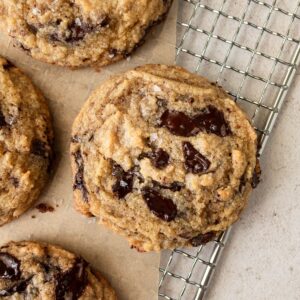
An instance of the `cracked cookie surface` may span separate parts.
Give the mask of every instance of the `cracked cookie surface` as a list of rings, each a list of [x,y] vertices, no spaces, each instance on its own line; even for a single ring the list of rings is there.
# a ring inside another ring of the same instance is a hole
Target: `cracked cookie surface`
[[[32,83],[21,71],[6,60],[0,57],[0,225],[10,221],[20,215],[30,207],[36,199],[47,181],[52,153],[51,147],[53,138],[50,116],[47,105],[43,97],[38,90],[34,87]]]
[[[115,0],[111,1],[89,0],[67,0],[49,1],[23,0],[21,1],[5,1],[0,4],[0,17],[6,21],[9,33],[18,42],[20,47],[27,51],[31,56],[39,60],[64,66],[76,67],[92,65],[103,66],[125,58],[142,43],[147,31],[155,24],[162,20],[168,11],[172,0]]]
[[[61,300],[65,299],[78,300],[88,300],[92,299],[103,300],[116,300],[115,293],[109,284],[99,273],[92,270],[88,263],[82,258],[57,246],[48,244],[28,241],[23,241],[19,242],[11,242],[5,245],[0,248],[0,297],[7,300],[14,299],[51,300]]]
[[[100,222],[126,237],[132,246],[141,251],[147,251],[186,246],[196,246],[209,240],[227,228],[238,219],[254,183],[257,146],[257,137],[246,116],[223,90],[201,77],[192,74],[179,67],[159,65],[146,65],[111,78],[94,91],[75,120],[72,132],[71,155],[74,183],[74,195],[76,208],[84,214],[98,216]]]

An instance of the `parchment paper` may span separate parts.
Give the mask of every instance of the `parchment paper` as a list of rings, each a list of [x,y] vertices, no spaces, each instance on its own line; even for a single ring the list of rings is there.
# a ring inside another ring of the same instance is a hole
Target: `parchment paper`
[[[145,44],[129,59],[98,71],[89,68],[77,70],[71,70],[42,63],[34,60],[21,51],[13,47],[12,41],[5,34],[0,34],[0,54],[10,60],[32,78],[34,82],[47,98],[52,115],[55,132],[57,159],[54,173],[38,202],[48,203],[55,208],[54,212],[42,213],[33,208],[16,220],[0,228],[0,245],[12,240],[23,240],[28,239],[53,243],[60,245],[81,255],[108,278],[117,292],[119,300],[148,300],[157,299],[157,293],[159,254],[155,253],[140,253],[129,248],[127,241],[98,224],[95,218],[89,219],[82,216],[74,210],[72,199],[72,183],[69,156],[69,146],[71,125],[78,112],[92,90],[112,74],[127,70],[139,65],[147,63],[173,63],[175,51],[177,2],[174,4],[166,22],[159,26],[149,35]]]

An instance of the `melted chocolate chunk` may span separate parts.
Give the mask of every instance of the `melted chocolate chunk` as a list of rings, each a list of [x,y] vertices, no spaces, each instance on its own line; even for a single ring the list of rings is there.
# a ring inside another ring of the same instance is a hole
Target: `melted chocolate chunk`
[[[176,206],[171,199],[163,197],[160,193],[153,189],[149,187],[146,187],[142,189],[142,194],[143,198],[151,212],[158,217],[163,220],[169,222],[173,220],[174,220],[177,215],[177,208]]]
[[[198,174],[204,172],[208,170],[210,166],[210,161],[195,149],[191,143],[187,142],[183,142],[183,150],[185,162],[185,167],[187,171],[194,174]]]
[[[154,180],[151,182],[153,183],[153,187],[156,188],[165,189],[170,190],[174,192],[180,191],[184,186],[184,184],[176,181],[172,182],[171,185],[163,185],[158,182]]]
[[[78,151],[74,153],[74,156],[77,167],[77,172],[75,176],[75,180],[73,186],[73,190],[77,189],[81,191],[84,199],[87,203],[88,199],[88,192],[85,185],[84,176],[84,163],[80,150],[78,150]]]
[[[139,157],[139,159],[148,158],[149,158],[153,166],[159,169],[163,169],[168,165],[169,161],[169,154],[165,151],[163,149],[159,148],[159,149],[149,152],[145,153],[142,153]]]
[[[31,144],[31,153],[33,153],[35,155],[45,158],[49,158],[49,154],[46,148],[46,143],[40,140],[36,139],[34,139]]]
[[[197,135],[200,131],[204,131],[208,133],[212,133],[222,137],[224,137],[231,134],[231,131],[224,117],[223,113],[214,107],[210,105],[204,109],[198,114],[191,117],[186,114],[182,112],[166,110],[161,116],[159,121],[159,125],[168,129],[172,134],[180,136],[188,137]]]
[[[231,131],[228,124],[227,123],[222,112],[217,109],[213,106],[209,105],[211,106],[206,107],[199,115],[194,118],[194,121],[197,125],[200,130],[205,131],[208,133],[212,133],[222,137],[224,137],[231,134]]]
[[[20,262],[18,259],[11,255],[7,253],[0,253],[0,278],[2,279],[6,279],[17,280],[20,276]]]
[[[63,300],[67,299],[72,300],[77,300],[83,293],[85,289],[88,282],[88,278],[86,270],[87,265],[88,265],[86,261],[81,258],[77,258],[75,262],[73,267],[68,271],[64,273],[58,275],[56,289],[56,300]]]
[[[188,116],[184,113],[182,112],[172,111],[166,110],[161,116],[159,124],[164,127],[168,129],[171,133],[175,135],[187,137],[196,135],[198,134],[200,130],[199,129],[193,121],[193,119]]]
[[[22,280],[18,282],[12,286],[6,289],[2,290],[0,290],[0,296],[10,296],[16,293],[21,293],[25,291],[31,279],[32,278],[28,278],[30,279]]]
[[[253,175],[251,184],[252,186],[252,188],[256,188],[260,182],[261,172],[260,164],[258,159],[257,158],[256,164]]]
[[[199,234],[199,235],[191,239],[190,241],[193,247],[196,247],[207,243],[211,241],[216,237],[216,233],[214,232],[210,232],[203,234]]]
[[[112,190],[115,195],[120,199],[124,198],[128,193],[131,193],[133,188],[134,170],[131,170],[127,172],[125,172],[121,166],[114,162],[112,162],[112,175],[116,177],[117,179],[116,183],[112,186]]]

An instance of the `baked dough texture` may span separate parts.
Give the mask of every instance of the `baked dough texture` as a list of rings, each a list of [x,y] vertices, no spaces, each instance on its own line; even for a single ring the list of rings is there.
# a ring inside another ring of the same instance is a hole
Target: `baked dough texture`
[[[45,100],[41,93],[35,88],[29,78],[22,73],[19,69],[3,58],[0,57],[0,226],[19,216],[31,206],[38,197],[41,191],[45,185],[49,174],[51,161],[53,156],[52,149],[53,135],[50,114]]]
[[[131,245],[141,251],[147,251],[186,246],[196,246],[209,241],[236,221],[247,202],[248,196],[256,182],[257,176],[255,172],[257,148],[257,136],[245,114],[228,95],[223,89],[211,83],[206,79],[175,66],[155,65],[146,65],[113,77],[105,82],[92,93],[73,124],[71,148],[71,156],[75,205],[81,213],[98,217],[101,223],[126,237]]]
[[[171,5],[172,0],[112,0],[108,1],[98,0],[58,0],[54,1],[28,0],[0,1],[0,17],[5,26],[3,26],[16,41],[18,45],[34,58],[45,62],[63,66],[78,67],[93,65],[100,66],[107,65],[127,57],[143,42],[145,36],[151,27],[164,19]]]
[[[110,285],[98,272],[94,271],[84,259],[76,255],[57,246],[48,244],[29,241],[23,241],[19,242],[11,242],[5,245],[0,248],[0,298],[7,300],[20,299],[43,300],[116,300],[116,295]]]

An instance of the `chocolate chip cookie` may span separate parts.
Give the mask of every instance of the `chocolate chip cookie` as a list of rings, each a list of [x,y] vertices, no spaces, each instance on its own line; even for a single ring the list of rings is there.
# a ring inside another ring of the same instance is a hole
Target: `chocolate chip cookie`
[[[147,251],[184,246],[196,246],[213,238],[237,220],[247,201],[248,196],[257,177],[255,173],[257,146],[257,136],[246,116],[236,104],[222,89],[199,76],[190,73],[180,67],[159,65],[147,65],[114,77],[104,83],[91,95],[74,122],[71,146],[71,155],[74,183],[74,196],[77,209],[84,214],[98,216],[101,222],[127,238],[132,246],[141,251]]]
[[[64,66],[76,67],[92,65],[103,66],[127,57],[142,43],[147,32],[153,25],[161,21],[169,10],[172,0],[124,0],[120,1],[84,0],[67,0],[49,1],[23,0],[21,1],[4,1],[0,6],[0,17],[6,21],[9,33],[18,43],[21,48],[25,50],[33,57],[39,60]]]
[[[45,184],[48,176],[52,152],[51,148],[53,136],[50,116],[46,102],[40,92],[34,87],[32,83],[21,71],[6,60],[0,57],[0,225],[10,221],[20,215],[30,207],[37,198]]]
[[[85,300],[97,299],[102,300],[116,300],[116,295],[109,284],[99,273],[94,271],[84,259],[57,246],[47,244],[28,241],[11,242],[0,248],[0,299],[7,299],[56,300],[61,300],[65,299],[76,300],[78,299]]]

